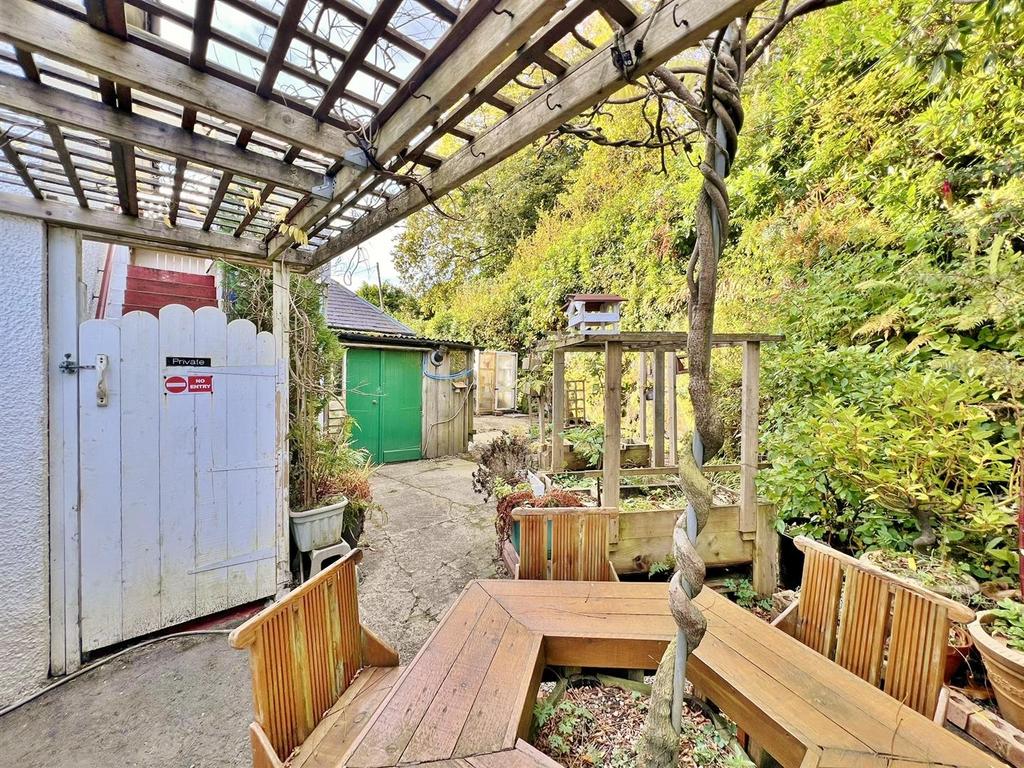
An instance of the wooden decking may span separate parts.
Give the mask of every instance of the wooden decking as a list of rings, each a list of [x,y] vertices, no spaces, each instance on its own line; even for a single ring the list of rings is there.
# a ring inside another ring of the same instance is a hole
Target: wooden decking
[[[525,743],[542,668],[545,664],[653,669],[675,630],[664,584],[573,582],[481,581],[470,584],[340,757],[315,764],[373,768],[425,763],[438,768],[479,768],[557,765]],[[993,766],[1001,764],[887,695],[707,589],[697,598],[708,619],[708,635],[690,661],[688,673],[695,685],[785,766]],[[317,749],[332,749],[328,736]]]

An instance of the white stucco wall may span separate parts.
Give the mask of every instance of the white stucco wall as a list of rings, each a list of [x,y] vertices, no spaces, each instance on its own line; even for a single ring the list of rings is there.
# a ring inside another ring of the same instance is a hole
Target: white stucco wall
[[[49,663],[47,427],[47,384],[45,362],[46,318],[45,288],[46,284],[45,229],[40,221],[0,214],[0,259],[6,268],[0,284],[0,472],[0,706],[10,703],[45,682]]]

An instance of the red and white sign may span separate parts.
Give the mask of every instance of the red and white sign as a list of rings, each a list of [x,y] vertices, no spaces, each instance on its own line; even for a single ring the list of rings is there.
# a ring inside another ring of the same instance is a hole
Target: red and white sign
[[[164,385],[166,392],[172,394],[190,393],[194,394],[199,393],[213,393],[213,375],[190,375],[186,377],[180,376],[169,376],[165,378]]]
[[[165,379],[164,385],[167,392],[173,394],[177,394],[185,392],[189,384],[183,376],[170,376]]]

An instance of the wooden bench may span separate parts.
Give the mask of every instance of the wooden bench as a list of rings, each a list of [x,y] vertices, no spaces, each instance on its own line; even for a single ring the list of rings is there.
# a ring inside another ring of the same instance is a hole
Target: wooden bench
[[[520,524],[519,562],[515,567],[514,577],[518,579],[569,581],[618,581],[617,576],[609,558],[609,528],[612,512],[607,509],[581,508],[549,508],[545,509],[519,508],[512,512],[512,518]]]
[[[921,714],[944,721],[946,697],[942,687],[950,622],[968,623],[974,620],[974,612],[961,604],[936,594],[916,583],[897,576],[805,537],[798,537],[794,543],[805,555],[800,596],[774,623],[808,646]]]
[[[233,648],[249,650],[255,715],[250,730],[254,768],[282,768],[286,759],[291,768],[324,768],[335,765],[349,743],[399,678],[398,654],[360,623],[356,586],[356,566],[363,554],[357,548],[234,630],[228,639]]]
[[[315,741],[319,727],[292,759],[308,755],[302,768],[375,768],[423,764],[436,768],[557,768],[557,764],[526,743],[544,665],[628,669],[655,669],[676,628],[669,610],[667,584],[521,580],[471,581],[401,677],[382,696],[376,709],[345,742]],[[1003,764],[711,590],[706,588],[696,600],[709,622],[706,637],[690,658],[687,674],[695,686],[786,768],[922,768],[927,765],[993,768]]]

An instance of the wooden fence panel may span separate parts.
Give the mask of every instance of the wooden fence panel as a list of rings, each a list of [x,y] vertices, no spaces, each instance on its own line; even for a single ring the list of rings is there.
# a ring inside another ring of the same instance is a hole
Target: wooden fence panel
[[[80,326],[79,416],[80,422],[81,505],[80,526],[82,606],[81,639],[83,650],[90,651],[275,593],[278,528],[275,443],[278,368],[273,337],[246,321],[227,322],[221,310],[207,306],[194,313],[179,304],[161,308],[159,318],[137,311],[118,319],[88,321]],[[195,366],[168,363],[168,358],[208,358]],[[96,399],[101,376],[107,397],[103,404]],[[106,356],[106,369],[97,368],[98,356]]]
[[[97,391],[101,377],[99,369],[82,369],[79,374],[80,420],[80,479],[82,490],[80,499],[81,595],[81,620],[84,650],[91,650],[118,642],[121,638],[122,610],[121,501],[120,330],[116,324],[100,320],[91,320],[82,324],[80,331],[79,355],[83,365],[94,365],[98,355],[107,355],[108,365],[102,376],[107,396],[107,406],[97,404]]]
[[[120,510],[131,510],[131,514],[121,514],[121,537],[130,544],[122,548],[123,571],[122,592],[122,636],[128,638],[150,633],[161,627],[160,585],[160,487],[153,479],[159,477],[159,443],[153,436],[159,434],[161,392],[163,385],[158,357],[148,352],[158,348],[159,328],[157,317],[145,312],[131,312],[119,321],[121,341],[121,441],[122,493]]]

